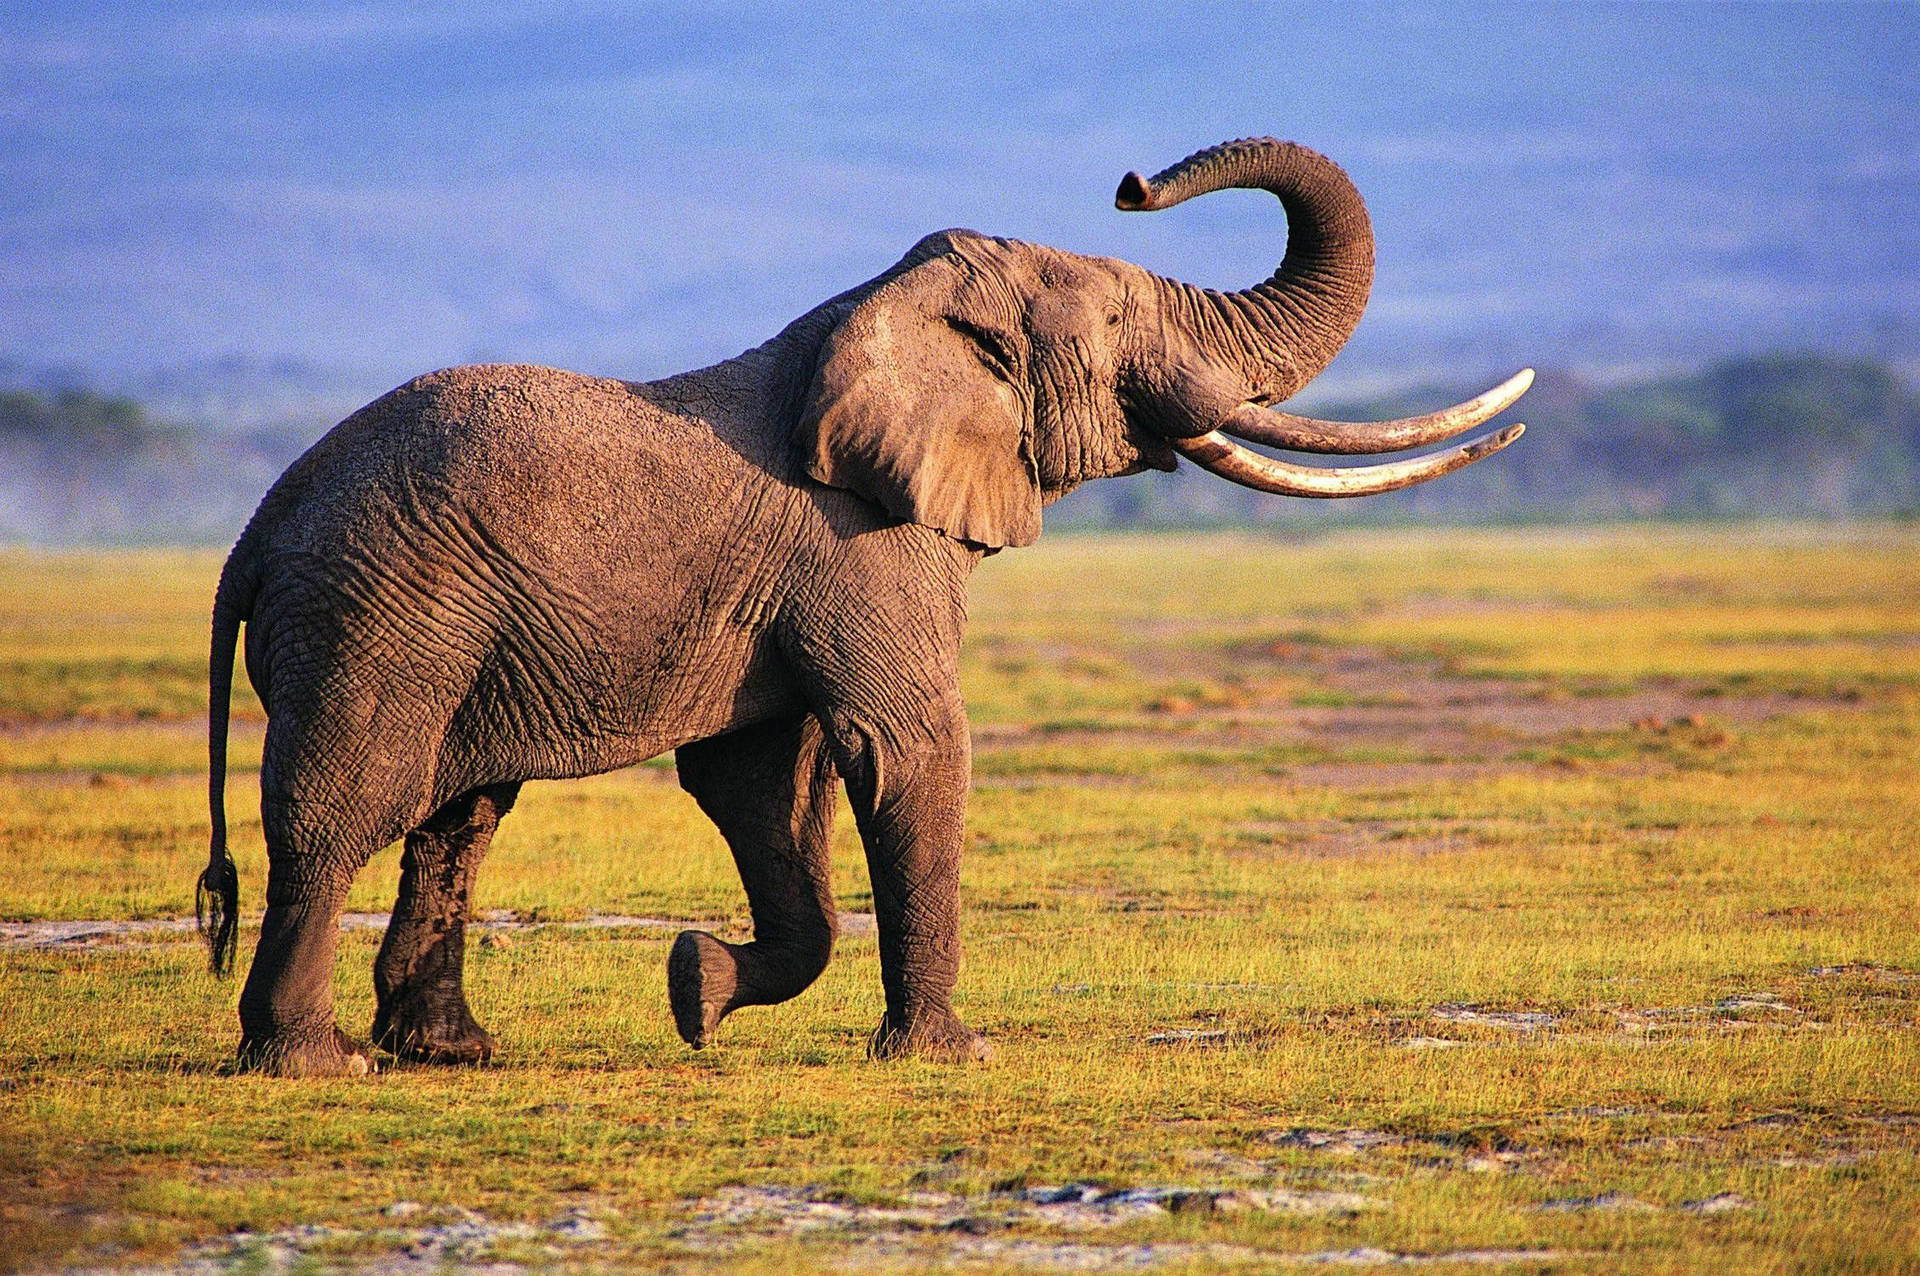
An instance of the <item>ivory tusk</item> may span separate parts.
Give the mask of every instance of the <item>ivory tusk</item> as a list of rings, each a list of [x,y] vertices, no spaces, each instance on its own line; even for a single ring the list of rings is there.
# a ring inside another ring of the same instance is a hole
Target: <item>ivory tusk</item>
[[[1220,426],[1223,430],[1246,440],[1297,451],[1327,454],[1368,454],[1390,452],[1439,442],[1483,423],[1513,404],[1531,386],[1535,373],[1529,367],[1476,398],[1444,410],[1418,416],[1374,423],[1326,421],[1244,403]]]
[[[1382,464],[1337,468],[1311,467],[1280,461],[1252,452],[1215,430],[1194,438],[1168,440],[1176,450],[1210,472],[1247,487],[1274,494],[1321,498],[1337,498],[1376,494],[1414,485],[1452,472],[1508,446],[1524,432],[1524,425],[1515,423],[1446,451]]]

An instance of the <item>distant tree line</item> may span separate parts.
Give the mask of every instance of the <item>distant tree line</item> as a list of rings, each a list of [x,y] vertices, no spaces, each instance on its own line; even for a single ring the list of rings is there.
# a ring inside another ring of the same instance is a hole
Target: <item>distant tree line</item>
[[[1528,394],[1502,419],[1528,422],[1528,435],[1496,457],[1426,485],[1360,501],[1310,502],[1251,493],[1184,465],[1178,473],[1089,486],[1064,500],[1049,519],[1054,526],[1206,526],[1278,523],[1316,524],[1397,521],[1580,521],[1639,518],[1911,516],[1920,513],[1920,395],[1876,362],[1797,355],[1731,359],[1688,374],[1601,385],[1564,372],[1544,371]],[[1371,400],[1326,405],[1317,415],[1363,420],[1409,415],[1462,400],[1482,386],[1438,385]]]
[[[1183,465],[1180,471],[1088,485],[1049,511],[1050,528],[1333,525],[1354,523],[1920,515],[1920,394],[1878,363],[1807,355],[1730,359],[1689,374],[1598,385],[1566,373],[1545,372],[1511,415],[1529,422],[1528,436],[1501,456],[1424,486],[1361,501],[1313,502],[1263,496]],[[223,433],[156,421],[133,399],[76,389],[57,392],[0,391],[0,542],[49,544],[218,542],[233,537],[272,480],[324,426],[276,433]],[[1366,401],[1325,405],[1318,415],[1373,419],[1412,414],[1457,401],[1482,387],[1438,385]]]
[[[233,538],[270,482],[304,445],[292,434],[223,434],[154,420],[138,401],[84,389],[49,392],[0,389],[0,543],[56,544],[208,544]]]

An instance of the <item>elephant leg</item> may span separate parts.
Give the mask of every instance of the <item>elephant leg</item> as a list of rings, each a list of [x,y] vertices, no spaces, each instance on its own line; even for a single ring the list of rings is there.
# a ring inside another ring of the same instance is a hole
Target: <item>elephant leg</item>
[[[680,748],[675,754],[680,782],[727,839],[748,896],[755,934],[751,943],[734,945],[695,929],[679,934],[667,964],[670,1000],[677,1031],[695,1049],[705,1046],[721,1019],[742,1006],[775,1004],[795,997],[815,980],[828,963],[837,927],[829,864],[836,775],[817,720],[809,715],[752,727]]]
[[[408,1060],[441,1063],[480,1063],[492,1058],[495,1041],[473,1018],[463,992],[464,933],[475,874],[500,820],[513,806],[520,785],[509,783],[472,790],[446,804],[405,837],[399,893],[373,972],[377,1009],[372,1031],[374,1044]]]
[[[957,672],[968,579],[978,554],[926,528],[903,525],[853,539],[836,574],[795,610],[781,636],[788,661],[821,722],[857,821],[872,884],[886,1009],[869,1049],[880,1060],[909,1054],[951,1062],[986,1060],[991,1046],[956,1015],[950,1003],[960,964],[959,888],[966,805],[971,781],[971,740]]]
[[[834,714],[832,720],[836,755],[862,835],[874,896],[887,1012],[870,1042],[870,1053],[879,1060],[909,1054],[951,1063],[990,1059],[992,1046],[957,1017],[949,1003],[959,970],[959,875],[971,763],[970,738],[956,691],[947,704],[929,706],[925,716],[886,719],[884,728]]]
[[[372,847],[348,836],[337,820],[275,797],[263,784],[263,816],[269,859],[267,902],[261,935],[239,1003],[242,1037],[236,1062],[241,1069],[288,1077],[362,1075],[372,1070],[365,1050],[336,1028],[333,1009],[333,976],[340,915],[355,870],[369,858]]]

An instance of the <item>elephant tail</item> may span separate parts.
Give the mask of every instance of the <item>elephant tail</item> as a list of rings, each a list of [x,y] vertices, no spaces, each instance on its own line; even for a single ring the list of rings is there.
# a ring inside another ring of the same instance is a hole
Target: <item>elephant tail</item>
[[[222,571],[213,607],[209,671],[209,806],[212,830],[209,864],[196,883],[196,915],[199,932],[208,944],[210,970],[223,978],[231,974],[238,943],[238,881],[236,865],[228,849],[225,804],[228,734],[234,662],[240,627],[252,611],[256,583],[245,535]]]

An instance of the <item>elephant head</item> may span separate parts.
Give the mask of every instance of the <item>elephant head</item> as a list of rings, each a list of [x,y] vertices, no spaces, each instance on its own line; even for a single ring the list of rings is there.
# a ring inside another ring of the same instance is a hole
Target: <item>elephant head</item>
[[[1393,490],[1449,472],[1504,447],[1524,429],[1515,424],[1444,452],[1377,465],[1329,469],[1283,462],[1245,448],[1228,436],[1302,452],[1384,453],[1441,441],[1486,421],[1514,402],[1532,381],[1528,370],[1473,401],[1426,416],[1369,424],[1320,421],[1274,410],[1323,370],[1351,334],[1367,302],[1374,267],[1371,225],[1360,195],[1341,168],[1311,149],[1271,139],[1249,139],[1202,150],[1150,179],[1129,172],[1115,196],[1121,210],[1158,210],[1225,187],[1268,190],[1280,199],[1289,224],[1285,257],[1271,278],[1244,291],[1224,293],[1165,278],[1130,264],[952,229],[927,236],[885,275],[821,308],[828,325],[799,420],[799,442],[812,478],[862,494],[899,516],[989,548],[1029,544],[1039,535],[1042,506],[1088,479],[1173,467],[1180,455],[1225,478],[1266,492],[1315,497],[1353,496]]]

